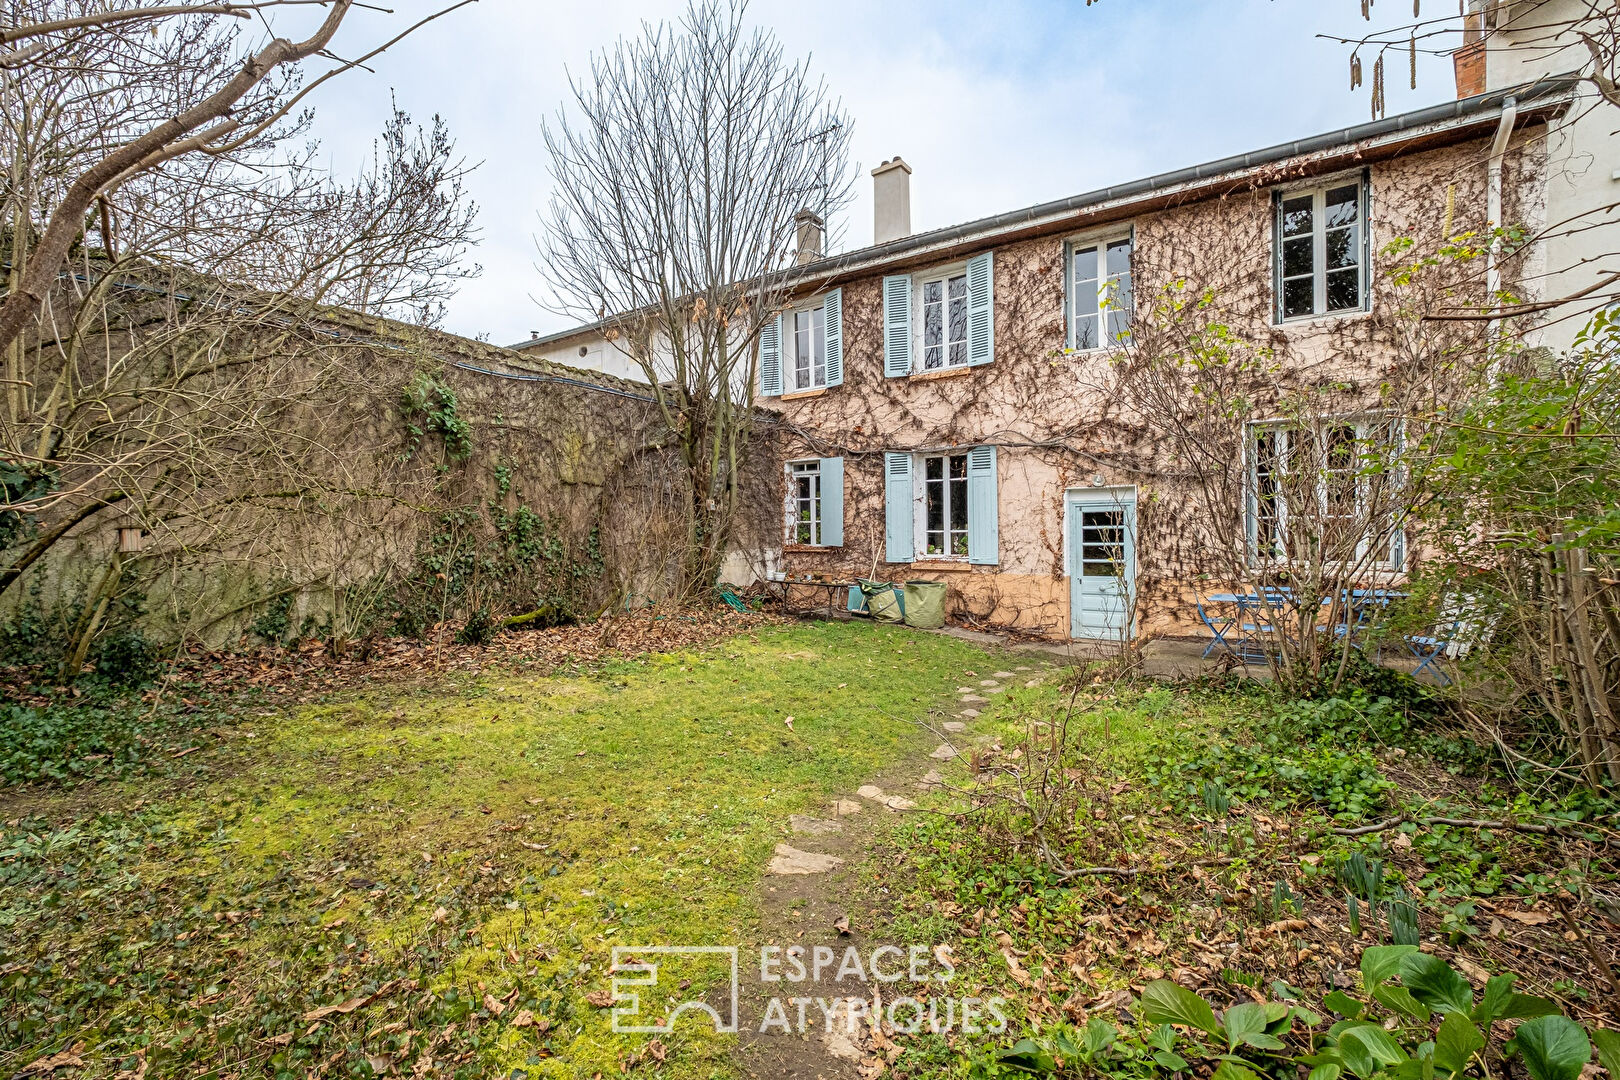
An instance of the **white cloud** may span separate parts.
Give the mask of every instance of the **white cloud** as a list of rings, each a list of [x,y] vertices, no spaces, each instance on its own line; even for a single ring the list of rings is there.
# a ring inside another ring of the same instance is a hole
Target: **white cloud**
[[[870,167],[898,152],[913,166],[913,224],[918,230],[944,226],[1367,120],[1368,93],[1348,91],[1347,49],[1314,36],[1327,31],[1354,34],[1363,26],[1355,0],[1140,0],[1132,6],[1114,0],[995,3],[829,0],[817,5],[755,0],[749,17],[775,30],[793,55],[807,55],[854,118],[854,155],[863,165],[846,229],[846,248],[871,239]],[[447,327],[470,336],[485,331],[502,344],[567,324],[532,301],[546,289],[532,239],[549,184],[538,123],[567,97],[567,71],[586,72],[590,55],[647,21],[674,18],[683,4],[593,0],[585,4],[543,4],[528,0],[482,0],[426,28],[379,60],[374,75],[349,75],[317,97],[317,130],[335,170],[355,169],[387,115],[390,88],[417,118],[444,115],[467,158],[482,163],[469,185],[481,208],[482,244],[472,256],[485,270],[453,303]],[[1453,97],[1449,60],[1421,57],[1419,90],[1407,90],[1405,55],[1390,59],[1389,111],[1396,113]],[[436,6],[437,0],[399,0],[395,19],[361,11],[337,44],[351,54]]]

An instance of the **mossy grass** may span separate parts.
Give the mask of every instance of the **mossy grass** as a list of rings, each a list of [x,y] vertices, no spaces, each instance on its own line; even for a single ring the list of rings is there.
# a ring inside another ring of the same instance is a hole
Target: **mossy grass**
[[[608,1010],[591,1007],[585,995],[608,988],[612,945],[725,944],[751,940],[763,866],[793,813],[812,812],[932,739],[916,722],[938,716],[966,671],[987,663],[978,647],[947,637],[865,624],[805,623],[734,637],[703,651],[657,655],[549,677],[501,673],[391,694],[378,692],[243,721],[190,789],[133,780],[9,800],[17,822],[0,833],[0,996],[7,1018],[0,1049],[10,1068],[83,1041],[87,1075],[109,1075],[145,1057],[153,1075],[367,1075],[432,1057],[439,1075],[613,1076],[647,1039],[610,1034]],[[670,1077],[730,1076],[729,1043],[686,1023],[665,1040]],[[359,999],[374,1000],[310,1021],[306,1013]]]

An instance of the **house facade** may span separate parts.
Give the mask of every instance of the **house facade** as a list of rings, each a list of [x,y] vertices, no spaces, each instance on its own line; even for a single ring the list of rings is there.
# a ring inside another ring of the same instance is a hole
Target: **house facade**
[[[1191,308],[1219,309],[1219,323],[1205,317],[1197,342],[1216,332],[1263,360],[1264,386],[1306,389],[1337,420],[1314,436],[1331,464],[1332,447],[1401,437],[1378,407],[1415,324],[1399,271],[1415,250],[1440,249],[1452,236],[1488,236],[1488,208],[1533,230],[1545,219],[1548,133],[1573,100],[1570,81],[1547,80],[921,235],[909,232],[909,168],[897,158],[876,169],[876,244],[796,268],[797,291],[760,341],[758,404],[772,415],[769,442],[781,483],[781,547],[759,560],[780,581],[943,580],[958,618],[1055,638],[1103,639],[1195,630],[1197,593],[1239,582],[1211,580],[1212,550],[1280,543],[1288,507],[1270,484],[1308,436],[1267,422],[1264,400],[1237,419],[1242,441],[1222,450],[1234,493],[1224,504],[1192,489],[1202,481],[1139,414],[1145,391],[1120,392],[1137,354]],[[1413,555],[1397,527],[1360,540],[1382,581],[1399,581]],[[1543,255],[1532,245],[1491,255],[1494,270],[1530,290]],[[1444,287],[1450,304],[1485,295],[1473,264]],[[1167,405],[1197,413],[1199,401]]]

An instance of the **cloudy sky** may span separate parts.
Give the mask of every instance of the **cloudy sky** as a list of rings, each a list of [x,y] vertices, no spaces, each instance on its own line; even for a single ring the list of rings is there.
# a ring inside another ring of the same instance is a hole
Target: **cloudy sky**
[[[871,242],[870,168],[898,153],[912,166],[913,227],[924,231],[1367,120],[1368,93],[1348,91],[1347,49],[1315,35],[1364,32],[1357,0],[998,0],[992,3],[951,0],[824,0],[815,4],[753,0],[748,17],[778,34],[791,54],[806,56],[854,119],[853,155],[862,170],[844,232],[846,249]],[[480,207],[481,245],[470,255],[484,270],[453,302],[445,328],[505,345],[569,324],[540,305],[548,292],[533,240],[550,181],[538,123],[565,103],[568,72],[587,70],[589,57],[649,21],[678,18],[684,3],[622,0],[550,3],[533,0],[481,0],[431,25],[380,59],[373,74],[350,74],[317,97],[317,131],[333,170],[354,172],[386,118],[390,92],[418,120],[443,115],[468,160],[479,164],[469,186]],[[1405,57],[1392,65],[1389,112],[1421,107],[1455,96],[1449,59],[1420,57],[1419,87],[1407,90]],[[346,26],[336,48],[351,55],[439,5],[436,0],[395,0],[393,16],[362,12]],[[1391,1],[1385,19],[1399,19],[1400,5]]]

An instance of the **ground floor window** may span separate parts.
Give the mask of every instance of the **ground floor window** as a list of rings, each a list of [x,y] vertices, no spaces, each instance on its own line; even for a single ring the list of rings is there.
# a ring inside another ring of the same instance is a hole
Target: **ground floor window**
[[[822,545],[822,471],[820,461],[790,462],[789,469],[789,540],[791,544],[817,546]]]
[[[1307,558],[1313,551],[1330,561],[1368,560],[1385,569],[1399,569],[1404,558],[1404,534],[1399,525],[1399,455],[1403,440],[1400,423],[1386,418],[1328,418],[1313,426],[1281,422],[1250,425],[1246,442],[1246,515],[1251,561],[1258,564]]]
[[[968,458],[966,454],[928,455],[924,460],[924,552],[929,555],[967,556],[969,552]]]

